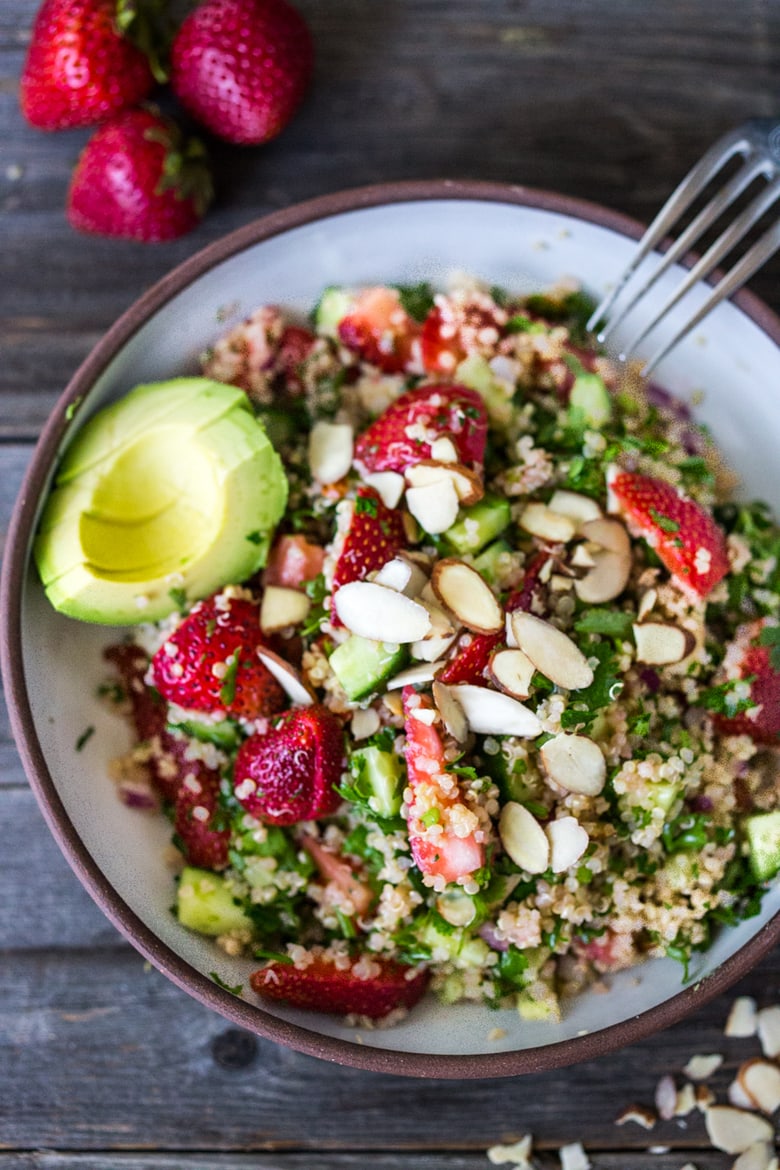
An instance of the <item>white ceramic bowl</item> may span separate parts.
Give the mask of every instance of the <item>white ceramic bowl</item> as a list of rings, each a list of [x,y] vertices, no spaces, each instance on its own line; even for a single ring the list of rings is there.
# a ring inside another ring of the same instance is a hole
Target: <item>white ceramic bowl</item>
[[[79,876],[110,918],[143,954],[185,990],[240,1025],[302,1051],[352,1065],[423,1076],[492,1076],[534,1071],[591,1057],[669,1025],[744,974],[780,937],[780,887],[766,897],[762,914],[719,936],[708,953],[695,956],[692,981],[683,989],[679,964],[658,960],[612,978],[610,994],[586,994],[571,1005],[560,1023],[522,1023],[512,1011],[496,1013],[476,1006],[443,1007],[427,1001],[398,1027],[361,1033],[335,1019],[235,997],[215,984],[209,974],[215,970],[229,984],[246,983],[248,963],[227,958],[209,942],[184,930],[171,915],[172,879],[161,857],[170,832],[166,821],[124,808],[107,776],[107,761],[129,744],[129,732],[94,700],[95,686],[103,674],[100,651],[111,632],[62,618],[50,608],[30,566],[29,547],[37,515],[59,453],[87,415],[136,384],[196,370],[197,356],[231,324],[265,301],[306,313],[326,285],[428,280],[439,284],[456,268],[512,290],[535,290],[572,276],[599,298],[630,255],[639,225],[592,205],[511,186],[443,182],[393,185],[329,196],[261,219],[201,252],[156,285],[118,321],[82,366],[63,395],[39,443],[13,519],[2,583],[3,667],[12,718],[23,762],[54,835]],[[780,477],[776,474],[780,419],[780,321],[757,300],[743,293],[736,304],[723,304],[658,370],[656,380],[696,406],[741,477],[745,494],[763,496],[780,512]],[[79,754],[75,742],[90,724],[97,731]],[[680,277],[677,269],[660,283],[659,297]],[[497,1026],[505,1031],[501,1040],[489,1038]]]

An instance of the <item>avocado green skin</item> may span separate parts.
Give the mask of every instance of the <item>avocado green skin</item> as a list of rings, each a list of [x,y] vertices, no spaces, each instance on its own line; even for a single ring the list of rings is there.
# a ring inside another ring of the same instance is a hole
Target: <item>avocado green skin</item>
[[[287,500],[287,483],[282,464],[242,390],[203,378],[182,378],[139,387],[89,420],[66,452],[42,515],[33,548],[34,559],[49,600],[63,614],[92,623],[122,625],[158,620],[180,607],[182,591],[189,602],[209,595],[226,584],[244,581],[265,564],[274,527],[283,514]],[[126,459],[131,473],[139,457],[138,494],[122,468]],[[162,517],[162,528],[173,540],[153,540]],[[153,451],[155,459],[143,463],[144,446]]]

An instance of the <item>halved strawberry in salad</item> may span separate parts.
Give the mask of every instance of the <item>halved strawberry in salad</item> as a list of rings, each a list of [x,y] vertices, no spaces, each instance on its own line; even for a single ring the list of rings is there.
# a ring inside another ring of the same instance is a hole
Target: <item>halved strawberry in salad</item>
[[[717,731],[727,735],[747,735],[757,743],[778,745],[780,734],[780,674],[773,665],[772,652],[777,644],[770,646],[764,631],[776,631],[780,641],[780,628],[763,619],[741,627],[724,660],[727,677],[738,681],[749,679],[749,707],[730,716],[719,712],[713,717]]]
[[[267,645],[259,624],[259,608],[254,601],[220,593],[196,604],[153,657],[151,670],[153,684],[167,700],[187,709],[209,712],[223,711],[229,715],[251,719],[276,714],[288,705],[285,693],[257,656],[256,651]]]
[[[347,966],[338,965],[316,953],[306,967],[274,960],[249,976],[252,989],[263,998],[281,1001],[298,1008],[338,1015],[357,1015],[379,1020],[399,1008],[411,1009],[422,997],[429,983],[427,970],[414,968],[394,960],[372,955],[353,958]]]
[[[685,496],[667,481],[612,466],[607,475],[610,511],[620,513],[634,533],[644,538],[670,572],[679,588],[694,602],[707,597],[728,572],[730,567],[725,537],[710,513],[697,502]]]
[[[408,833],[413,857],[421,873],[453,882],[466,877],[483,867],[485,854],[484,845],[478,837],[478,819],[461,798],[457,777],[447,772],[442,741],[432,721],[435,712],[431,699],[408,686],[402,692],[405,723],[405,755],[409,787],[413,796],[407,811]]]
[[[340,587],[352,581],[364,580],[368,574],[382,567],[407,545],[407,539],[403,516],[400,510],[386,507],[376,489],[364,485],[359,488],[353,503],[348,525],[333,573],[332,590],[334,597]],[[336,624],[341,624],[333,607],[332,619]]]
[[[461,361],[471,352],[478,352],[495,345],[499,338],[503,322],[498,320],[495,309],[482,304],[467,301],[463,304],[448,306],[449,317],[438,304],[430,310],[423,324],[420,342],[421,361],[426,372],[451,375]]]
[[[354,454],[356,466],[365,473],[388,471],[402,473],[409,465],[432,458],[431,445],[437,438],[448,437],[457,451],[458,462],[478,471],[482,469],[488,428],[487,412],[479,392],[464,386],[447,384],[427,384],[405,392],[390,405],[357,439]]]
[[[349,312],[338,322],[337,331],[339,340],[362,359],[388,373],[401,373],[412,358],[413,344],[419,333],[419,326],[404,308],[398,290],[383,285],[365,289],[356,295]]]

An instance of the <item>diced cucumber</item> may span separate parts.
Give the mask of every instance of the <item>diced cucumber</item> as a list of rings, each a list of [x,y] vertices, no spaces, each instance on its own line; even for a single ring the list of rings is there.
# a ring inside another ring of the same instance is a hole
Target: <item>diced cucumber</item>
[[[456,523],[443,534],[448,544],[461,555],[469,553],[474,554],[478,553],[505,530],[511,522],[510,503],[506,498],[487,492],[482,500],[468,507],[462,508]]]
[[[521,1018],[526,1021],[558,1021],[560,1017],[560,1006],[558,998],[553,988],[542,980],[537,980],[517,994],[516,1003],[518,1012]]]
[[[179,723],[171,723],[167,725],[169,730],[181,733],[203,743],[210,743],[223,750],[230,751],[238,745],[239,739],[239,731],[235,723],[229,720],[213,722],[191,718]]]
[[[499,749],[497,753],[486,756],[486,770],[498,786],[503,802],[513,801],[523,804],[527,801],[537,799],[544,790],[544,784],[537,773],[528,769],[527,753],[524,743],[511,735],[498,739]]]
[[[509,564],[508,559],[511,555],[512,551],[511,547],[505,539],[501,538],[489,544],[473,561],[474,567],[489,584],[495,585],[502,575],[502,570]]]
[[[176,909],[179,921],[186,927],[204,935],[217,936],[240,930],[253,930],[252,921],[244,912],[225,878],[211,871],[186,866],[182,871],[178,885]]]
[[[367,745],[354,752],[351,758],[351,766],[361,780],[361,789],[370,788],[368,804],[378,816],[389,818],[397,815],[401,810],[404,782],[401,761],[393,752],[385,751],[373,745]]]
[[[505,426],[512,416],[512,389],[503,385],[496,378],[486,358],[478,353],[471,353],[459,363],[455,371],[455,381],[477,391],[483,399],[490,421],[498,426]]]
[[[356,701],[375,692],[384,681],[399,670],[407,660],[408,648],[404,645],[369,640],[358,635],[352,635],[335,648],[329,659],[330,665],[350,701]]]
[[[432,949],[435,955],[453,963],[457,969],[466,969],[470,967],[482,968],[490,951],[486,942],[479,937],[471,935],[465,930],[454,927],[446,931],[438,928],[433,922],[425,921],[419,935],[421,942]]]
[[[761,882],[766,881],[780,871],[780,809],[772,812],[754,814],[745,819],[743,827],[748,843],[751,868],[756,879]]]
[[[350,312],[353,301],[353,295],[347,290],[336,286],[325,289],[314,312],[314,323],[317,332],[322,335],[336,337],[340,321]]]
[[[569,413],[573,422],[583,421],[586,426],[601,429],[610,420],[612,413],[612,402],[606,386],[602,378],[594,373],[581,372],[576,377],[569,396]]]

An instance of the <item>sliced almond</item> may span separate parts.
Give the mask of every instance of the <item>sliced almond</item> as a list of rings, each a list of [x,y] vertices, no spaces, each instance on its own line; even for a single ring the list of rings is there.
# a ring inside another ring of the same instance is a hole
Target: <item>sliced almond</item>
[[[569,560],[570,566],[577,568],[583,568],[590,569],[596,566],[595,553],[599,550],[585,542],[581,542],[575,545],[574,550]]]
[[[308,447],[309,466],[314,479],[323,484],[335,483],[346,475],[352,466],[354,429],[348,424],[332,423],[324,421],[317,421],[310,432]]]
[[[380,727],[379,713],[371,706],[365,709],[359,708],[353,712],[350,723],[350,731],[355,740],[365,739],[376,733]]]
[[[741,1154],[757,1143],[772,1142],[774,1134],[772,1125],[765,1119],[754,1114],[730,1106],[716,1105],[708,1109],[705,1115],[705,1124],[710,1140],[714,1147],[727,1153]]]
[[[695,645],[695,639],[689,631],[673,624],[662,622],[633,623],[632,629],[636,646],[636,657],[638,662],[650,665],[667,665],[681,661],[691,652]]]
[[[433,635],[412,643],[410,649],[412,657],[417,660],[432,662],[444,658],[458,635],[454,632],[449,635]]]
[[[698,1054],[691,1057],[683,1069],[684,1073],[693,1080],[698,1081],[706,1079],[720,1067],[723,1062],[723,1056],[719,1054]]]
[[[418,598],[429,582],[429,573],[420,561],[410,555],[401,552],[396,559],[400,560],[404,564],[409,566],[411,573],[407,584],[405,588],[400,590],[408,596],[414,598]]]
[[[451,481],[461,505],[467,506],[477,502],[484,496],[484,486],[481,478],[469,468],[459,463],[443,462],[430,458],[411,465],[405,471],[405,478],[410,487],[417,488],[440,483],[446,480]]]
[[[391,471],[383,471],[371,473],[365,476],[364,483],[376,490],[386,507],[394,508],[398,505],[405,488],[405,480],[399,473]]]
[[[596,553],[593,557],[593,566],[584,576],[574,582],[574,588],[579,599],[587,604],[601,604],[615,599],[624,591],[630,577],[631,565],[630,557],[624,557],[620,554],[604,550]]]
[[[610,517],[602,517],[602,518],[586,522],[581,526],[581,531],[588,541],[594,543],[607,550],[630,558],[631,552],[631,545],[629,536],[625,527],[621,521]]]
[[[745,1038],[755,1035],[757,1028],[757,1007],[756,1002],[752,997],[740,996],[734,1000],[725,1025],[724,1032],[725,1036]]]
[[[488,669],[491,677],[501,690],[517,699],[527,699],[530,693],[532,679],[536,669],[533,663],[522,650],[509,648],[496,651],[490,658]]]
[[[387,690],[398,690],[407,685],[415,685],[430,682],[435,678],[436,673],[444,664],[443,660],[419,663],[406,669],[391,677],[386,684]]]
[[[431,620],[427,609],[417,602],[391,589],[370,582],[359,581],[346,583],[334,594],[334,605],[338,618],[349,631],[372,640],[406,644],[424,638],[431,628]]]
[[[730,1170],[777,1170],[777,1160],[774,1155],[772,1145],[768,1143],[760,1142],[751,1146],[737,1157]]]
[[[260,610],[260,626],[264,633],[272,633],[298,624],[305,619],[311,609],[311,600],[302,591],[285,587],[269,585],[264,588]]]
[[[626,1107],[618,1116],[613,1124],[621,1126],[630,1122],[638,1125],[647,1130],[651,1130],[655,1126],[657,1119],[655,1114],[645,1106],[635,1104]]]
[[[663,1120],[669,1120],[674,1116],[677,1102],[677,1088],[672,1075],[666,1074],[657,1082],[655,1093],[655,1103],[658,1115]]]
[[[561,574],[552,574],[550,578],[550,586],[553,591],[562,592],[568,592],[574,587],[574,580],[569,576]]]
[[[593,682],[593,671],[584,655],[569,637],[550,623],[527,612],[518,610],[510,615],[509,620],[516,645],[523,650],[542,674],[555,684],[569,690],[585,688]]]
[[[298,706],[309,706],[316,700],[303,681],[299,673],[283,658],[267,648],[257,649],[257,656],[269,672],[277,681],[293,703]]]
[[[560,733],[543,744],[539,752],[547,774],[558,786],[566,791],[588,796],[596,796],[602,791],[606,780],[606,763],[602,751],[595,742],[584,736],[568,733]]]
[[[602,517],[603,513],[598,503],[592,498],[582,494],[563,489],[559,489],[554,492],[547,505],[549,509],[572,520],[578,531],[581,524]]]
[[[757,1015],[757,1031],[762,1050],[765,1056],[772,1058],[780,1056],[780,1006],[776,1005],[760,1010]]]
[[[561,873],[568,869],[580,859],[589,845],[589,837],[587,832],[574,817],[566,816],[548,823],[544,829],[550,844],[550,867],[554,873]]]
[[[727,1090],[727,1097],[730,1104],[739,1109],[748,1110],[752,1110],[756,1108],[752,1098],[746,1092],[738,1078],[730,1083]]]
[[[538,502],[533,502],[528,504],[518,518],[518,525],[532,535],[553,543],[566,543],[573,538],[577,530],[575,522],[567,516],[554,511],[545,504]]]
[[[686,1082],[677,1093],[677,1097],[674,1114],[675,1117],[686,1117],[695,1109],[697,1105],[694,1085],[690,1082]]]
[[[449,734],[459,743],[465,742],[469,733],[469,725],[464,711],[448,686],[435,680],[432,689],[434,703]]]
[[[637,618],[641,623],[653,609],[657,601],[657,590],[653,588],[647,590],[641,595],[637,612]]]
[[[412,577],[412,567],[411,563],[396,557],[386,563],[378,570],[373,578],[374,583],[393,589],[399,592],[405,593]]]
[[[741,1086],[756,1108],[769,1115],[773,1114],[780,1106],[780,1067],[766,1059],[757,1058],[743,1063],[738,1070],[737,1079]]]
[[[463,709],[471,731],[487,735],[513,735],[523,738],[533,738],[542,733],[542,726],[535,713],[512,697],[490,688],[466,684],[451,686],[451,693]]]
[[[447,463],[454,463],[458,461],[458,454],[457,449],[452,439],[445,435],[435,439],[431,444],[431,458],[436,461]]]
[[[504,625],[504,614],[489,585],[476,570],[466,563],[456,558],[445,558],[435,564],[430,582],[437,598],[464,626],[473,631],[485,634],[496,633],[502,630]]]
[[[422,486],[409,488],[406,493],[406,503],[409,511],[425,532],[435,535],[444,532],[454,524],[457,517],[460,504],[452,478],[438,481]]]
[[[501,811],[499,823],[499,833],[503,847],[511,859],[523,870],[532,874],[542,873],[548,868],[550,856],[550,844],[542,827],[533,815],[522,805],[516,802],[510,801],[505,804]]]

